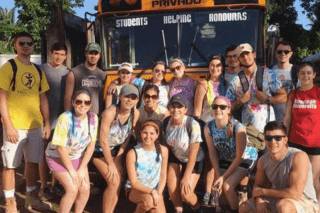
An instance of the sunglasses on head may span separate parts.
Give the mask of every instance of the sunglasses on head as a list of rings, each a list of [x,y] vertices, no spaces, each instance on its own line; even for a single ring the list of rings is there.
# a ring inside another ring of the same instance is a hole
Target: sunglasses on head
[[[34,44],[32,41],[26,42],[20,41],[19,43],[19,47],[20,45],[22,47],[26,45],[30,47]]]
[[[273,135],[275,136],[270,135],[266,135],[265,138],[266,141],[271,142],[273,138],[274,139],[277,141],[281,141],[282,138],[287,136],[281,135]]]
[[[164,76],[166,73],[166,71],[164,70],[155,69],[155,73],[162,73]]]
[[[178,65],[178,66],[171,68],[170,69],[171,72],[175,72],[177,69],[179,71],[181,69],[182,65]]]
[[[150,99],[150,98],[154,100],[158,99],[158,95],[152,95],[146,94],[144,95],[145,99]]]
[[[90,106],[91,105],[91,101],[89,100],[80,100],[78,99],[74,101],[76,105],[81,105],[83,102],[86,106]]]
[[[224,110],[229,106],[225,105],[220,105],[214,104],[213,106],[212,104],[212,109],[215,110],[219,108],[222,110]]]
[[[285,53],[286,55],[290,53],[292,51],[288,50],[277,50],[277,54],[282,55],[280,54]]]

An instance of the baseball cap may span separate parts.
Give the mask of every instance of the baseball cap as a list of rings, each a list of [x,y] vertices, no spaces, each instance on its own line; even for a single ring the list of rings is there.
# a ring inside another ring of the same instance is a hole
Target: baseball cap
[[[118,70],[118,71],[125,70],[126,70],[131,73],[133,72],[133,68],[131,64],[127,62],[122,63],[119,67]]]
[[[247,52],[253,52],[253,49],[251,45],[247,43],[242,43],[244,44],[241,44],[237,47],[235,51],[238,57],[242,54],[240,53]]]
[[[139,99],[139,92],[137,88],[137,87],[132,84],[127,84],[123,86],[120,92],[120,94],[124,95],[125,96],[132,94],[138,95],[137,96]]]
[[[187,101],[184,96],[180,95],[182,94],[176,94],[178,95],[174,95],[170,100],[170,105],[172,105],[174,103],[178,103],[185,107],[187,107]]]
[[[88,43],[85,50],[86,52],[89,51],[96,51],[100,53],[101,52],[101,48],[99,44],[97,43]]]

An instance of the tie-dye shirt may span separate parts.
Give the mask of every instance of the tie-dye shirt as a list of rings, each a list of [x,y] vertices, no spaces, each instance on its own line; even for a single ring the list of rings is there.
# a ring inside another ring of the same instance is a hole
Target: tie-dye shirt
[[[246,125],[250,123],[256,127],[260,132],[263,132],[264,127],[266,124],[268,116],[268,105],[260,102],[255,95],[257,90],[256,79],[256,75],[257,71],[256,69],[252,78],[247,77],[249,84],[250,98],[249,102],[244,104],[242,110],[242,123]],[[282,87],[282,85],[277,73],[274,71],[264,67],[263,79],[262,84],[263,88],[263,92],[270,96],[276,93],[276,91]],[[226,96],[232,101],[239,99],[243,93],[243,88],[239,76],[235,76],[229,84],[227,89]],[[274,107],[270,106],[270,121],[275,120]]]
[[[227,139],[227,128],[219,129],[217,128],[215,120],[212,120],[207,124],[210,131],[210,134],[213,139],[213,144],[220,153],[220,160],[223,160],[231,162],[235,159],[236,155],[236,140],[235,136],[236,134],[243,125],[239,122],[234,128],[234,133],[231,137]],[[246,146],[243,158],[246,159],[257,160],[258,155],[256,150],[254,147]],[[231,124],[232,125],[236,125],[234,124],[238,121],[236,119],[232,119]]]
[[[197,81],[189,77],[188,77],[183,81],[179,81],[176,79],[173,80],[170,85],[169,97],[171,98],[173,96],[177,94],[181,94],[187,100],[188,104],[188,113],[191,115],[193,115],[194,109],[194,98],[195,88],[197,84]]]
[[[189,145],[192,143],[200,142],[204,142],[203,141],[201,137],[201,131],[199,123],[193,119],[192,121],[192,125],[191,138],[189,138],[189,136],[187,128],[187,120],[188,116],[184,116],[182,123],[182,125],[171,125],[171,117],[168,123],[168,125],[165,131],[165,138],[167,143],[175,156],[182,162],[186,163],[188,160],[189,149]],[[200,146],[199,149],[196,161],[200,161],[204,159],[204,151]]]
[[[147,187],[152,189],[156,189],[160,180],[161,173],[162,157],[161,155],[157,153],[156,148],[155,149],[151,151],[147,151],[143,149],[141,143],[140,143],[133,148],[136,154],[136,167],[137,181]],[[131,188],[130,182],[128,181],[127,180],[126,187],[127,188]]]
[[[85,150],[87,146],[91,141],[97,141],[98,125],[98,116],[92,112],[89,113],[90,117],[89,125],[87,116],[81,121],[73,115],[71,111],[67,111],[62,114],[58,118],[52,141],[48,145],[46,152],[46,156],[60,158],[60,156],[56,149],[58,145],[59,146],[66,147],[69,155],[70,160],[78,159],[78,158],[82,157]],[[89,132],[89,127],[90,129],[90,135]]]

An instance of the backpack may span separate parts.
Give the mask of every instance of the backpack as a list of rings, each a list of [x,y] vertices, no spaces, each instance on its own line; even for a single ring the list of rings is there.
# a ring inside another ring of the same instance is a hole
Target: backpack
[[[252,124],[248,124],[247,126],[246,124],[246,133],[247,139],[248,139],[246,144],[247,146],[254,147],[257,151],[257,152],[261,151],[265,149],[266,145],[264,141],[264,135],[257,130]],[[241,122],[237,121],[233,126],[233,134],[234,138],[236,137],[235,134],[235,130],[236,126]]]
[[[11,64],[13,72],[13,77],[10,83],[11,88],[12,86],[12,91],[15,91],[16,77],[17,71],[17,67],[16,63],[14,59],[11,59],[7,61]],[[42,75],[42,71],[39,65],[32,63],[34,65],[38,72],[40,79],[40,81],[38,91],[40,92],[42,90],[41,85]]]
[[[194,120],[199,123],[200,127],[201,135],[201,137],[203,141],[200,145],[206,154],[207,148],[204,132],[205,122],[199,119],[192,116],[187,116],[187,118],[186,125],[189,138],[191,138],[192,132],[192,121]],[[163,137],[165,137],[165,133],[171,116],[169,116],[165,118],[162,124],[163,133]]]
[[[250,146],[254,146],[257,150],[258,151],[264,150],[265,149],[264,136],[256,127],[251,124],[250,123],[246,125],[246,134],[248,138],[249,142],[247,145]],[[257,66],[256,81],[257,88],[259,91],[263,91],[263,76],[264,70],[262,66]],[[246,92],[249,88],[249,83],[243,71],[240,71],[238,74],[241,84],[243,88],[243,92]],[[268,107],[267,108],[268,114],[267,123],[269,122],[270,118],[270,103],[268,103]]]

